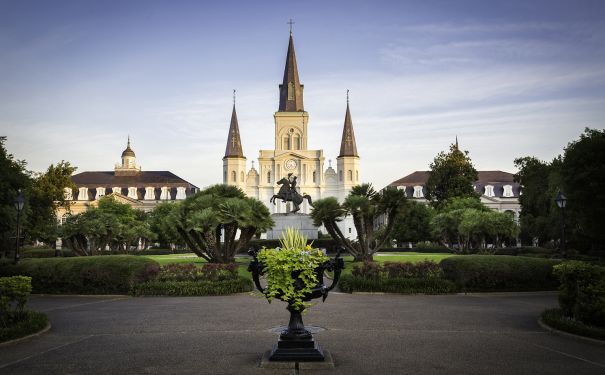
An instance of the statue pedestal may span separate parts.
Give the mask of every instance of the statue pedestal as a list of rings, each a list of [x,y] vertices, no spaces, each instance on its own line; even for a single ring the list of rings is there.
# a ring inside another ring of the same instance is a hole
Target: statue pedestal
[[[313,240],[318,238],[318,228],[314,226],[311,218],[308,214],[294,213],[295,214],[289,213],[284,214],[280,213],[278,214],[272,214],[271,216],[275,223],[273,228],[266,232],[267,239],[281,239],[283,236],[282,232],[285,232],[286,228],[291,228],[299,230],[306,238]]]

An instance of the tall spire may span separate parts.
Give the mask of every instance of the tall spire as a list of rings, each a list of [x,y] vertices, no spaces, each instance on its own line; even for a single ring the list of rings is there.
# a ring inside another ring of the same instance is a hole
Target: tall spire
[[[349,90],[347,90],[347,105],[345,118],[342,136],[340,152],[339,157],[352,156],[359,157],[357,152],[356,143],[352,122],[349,106]]]
[[[455,141],[455,149],[458,150],[459,148],[458,139],[456,134]]]
[[[242,149],[239,129],[236,111],[235,106],[235,89],[234,92],[234,100],[232,113],[229,131],[225,154],[224,158],[235,157],[244,157]]]
[[[292,33],[290,33],[289,41],[282,85],[279,85],[280,93],[279,112],[291,112],[304,111],[303,100],[303,93],[304,85],[300,85],[295,53]]]

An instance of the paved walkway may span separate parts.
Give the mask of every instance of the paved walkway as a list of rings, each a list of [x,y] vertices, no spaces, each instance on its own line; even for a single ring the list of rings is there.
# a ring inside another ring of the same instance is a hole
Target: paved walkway
[[[580,341],[546,332],[537,325],[537,317],[543,309],[556,305],[556,297],[553,293],[507,295],[487,294],[436,296],[353,295],[334,293],[304,316],[305,324],[327,328],[315,336],[318,342],[332,353],[337,368],[316,372],[262,369],[258,367],[261,356],[278,338],[270,329],[287,323],[288,315],[283,302],[276,301],[269,305],[263,298],[246,294],[221,297],[162,298],[34,296],[29,306],[48,313],[53,326],[49,332],[27,341],[0,347],[0,374],[291,374],[295,373],[342,374],[605,374],[605,346]]]

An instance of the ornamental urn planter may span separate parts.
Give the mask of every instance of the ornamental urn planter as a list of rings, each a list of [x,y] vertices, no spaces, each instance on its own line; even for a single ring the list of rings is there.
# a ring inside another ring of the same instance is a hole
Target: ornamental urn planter
[[[278,342],[273,347],[269,356],[269,361],[294,361],[298,362],[313,361],[321,361],[325,359],[324,353],[319,344],[315,341],[311,332],[305,328],[302,318],[303,309],[297,307],[290,301],[283,300],[283,294],[279,294],[275,297],[288,303],[287,309],[291,315],[287,328],[280,334]],[[314,272],[318,283],[311,288],[311,292],[305,294],[302,300],[307,302],[320,297],[325,302],[329,291],[335,287],[344,268],[344,263],[339,250],[335,258],[326,261],[315,268]],[[267,288],[263,288],[259,279],[267,272],[265,265],[257,259],[258,252],[250,249],[249,253],[253,258],[248,268],[252,275],[256,288],[270,300],[267,292]],[[291,273],[292,282],[295,290],[301,291],[304,287],[304,283],[299,276],[300,272],[295,271]],[[326,286],[324,282],[324,271],[334,272],[334,276],[330,286]]]

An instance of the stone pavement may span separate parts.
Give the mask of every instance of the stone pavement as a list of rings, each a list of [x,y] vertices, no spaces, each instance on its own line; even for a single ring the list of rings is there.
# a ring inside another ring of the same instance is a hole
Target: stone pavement
[[[597,374],[605,374],[605,346],[560,336],[544,331],[536,322],[541,310],[557,305],[554,293],[486,294],[424,296],[345,294],[332,293],[324,304],[318,303],[303,318],[306,324],[327,328],[314,335],[321,345],[332,353],[336,368],[322,371],[263,369],[258,367],[261,357],[277,340],[277,334],[270,329],[287,323],[288,317],[284,302],[276,301],[269,305],[261,296],[245,294],[217,297],[153,297],[133,298],[125,296],[33,296],[29,307],[48,313],[53,328],[47,333],[22,342],[0,346],[0,374],[268,374]]]

